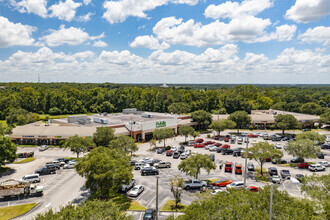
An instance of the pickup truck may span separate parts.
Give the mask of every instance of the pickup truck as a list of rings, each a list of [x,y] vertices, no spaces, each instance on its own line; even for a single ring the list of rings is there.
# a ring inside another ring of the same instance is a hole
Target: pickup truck
[[[190,180],[185,182],[184,189],[188,190],[194,188],[201,188],[206,186],[208,184],[204,181],[201,181],[196,179],[194,180]]]
[[[155,163],[154,166],[154,167],[158,169],[159,168],[170,168],[171,167],[171,163],[170,162],[166,162],[160,161],[159,163]]]
[[[34,152],[23,152],[25,153],[20,153],[16,154],[18,155],[18,158],[24,158],[33,157],[34,156]]]
[[[21,196],[42,196],[43,192],[43,186],[38,186],[25,181],[21,181],[10,179],[0,184],[0,197],[5,199],[9,199],[10,197]]]

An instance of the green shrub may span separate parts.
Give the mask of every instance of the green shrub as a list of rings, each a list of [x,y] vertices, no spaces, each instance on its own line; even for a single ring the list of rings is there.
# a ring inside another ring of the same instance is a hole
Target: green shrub
[[[167,146],[166,145],[165,150],[170,150],[171,148],[171,146]]]
[[[207,134],[207,138],[210,138],[211,137],[210,134]]]
[[[253,126],[251,124],[249,127],[249,130],[253,130]]]
[[[274,130],[274,125],[270,125],[270,129],[273,130]]]

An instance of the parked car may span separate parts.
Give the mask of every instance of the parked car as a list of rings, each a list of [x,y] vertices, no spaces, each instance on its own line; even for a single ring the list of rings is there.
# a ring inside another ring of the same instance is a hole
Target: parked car
[[[215,161],[215,155],[214,154],[210,154],[210,159],[213,161]]]
[[[140,195],[144,190],[144,187],[141,185],[137,185],[135,186],[131,189],[131,190],[126,193],[128,195],[126,196],[136,197]]]
[[[242,165],[240,164],[235,164],[235,174],[242,174]]]
[[[212,146],[209,147],[209,151],[217,151],[217,150],[222,148],[219,147],[210,145]]]
[[[287,164],[287,161],[283,159],[279,158],[274,158],[276,159],[272,159],[272,164]]]
[[[75,165],[75,163],[67,163],[69,164],[65,164],[63,167],[63,169],[73,169]]]
[[[36,170],[35,173],[41,175],[51,174],[55,174],[56,172],[56,168],[52,167],[43,167],[41,168]]]
[[[195,142],[200,143],[204,142],[204,139],[203,138],[199,138],[195,140]]]
[[[173,151],[171,150],[167,150],[166,155],[167,156],[172,156],[173,155]]]
[[[311,165],[309,163],[301,162],[303,163],[299,163],[298,166],[299,168],[304,169],[309,169],[307,168]]]
[[[158,148],[157,150],[157,154],[161,154],[166,150],[163,148]]]
[[[177,151],[177,147],[176,146],[172,146],[170,150],[175,151]]]
[[[188,149],[183,153],[186,154],[188,157],[191,153],[191,150],[189,149]]]
[[[40,178],[39,174],[28,174],[30,175],[26,175],[19,180],[22,181],[26,181],[31,183],[35,183],[40,182]]]
[[[121,190],[123,192],[127,192],[132,188],[135,186],[135,179],[132,179],[128,185],[124,184],[122,185]]]
[[[319,164],[325,167],[329,167],[329,165],[330,165],[328,161],[323,161],[316,163]]]
[[[194,145],[194,148],[201,148],[205,147],[205,145],[201,143],[198,143]]]
[[[281,170],[281,177],[284,179],[288,177],[291,177],[290,171],[288,170]]]
[[[321,149],[330,149],[330,144],[322,144],[321,147]]]
[[[222,168],[224,164],[224,163],[221,159],[219,162],[219,169],[223,169]]]
[[[233,150],[228,148],[222,148],[221,152],[222,152],[223,155],[226,155],[233,154]]]
[[[138,162],[135,160],[131,160],[130,163],[131,166],[136,166],[134,165]]]
[[[159,170],[153,167],[145,167],[140,170],[142,171],[140,171],[142,176],[147,175],[157,175],[159,174]]]
[[[189,156],[185,153],[183,153],[180,155],[180,159],[183,160],[187,158]]]
[[[50,163],[46,163],[45,167],[50,168],[52,168],[58,170],[60,169],[60,166],[56,164]]]
[[[159,162],[154,164],[154,167],[158,169],[159,168],[170,168],[171,167],[171,163],[169,162],[165,162],[161,161]]]
[[[239,136],[237,140],[237,144],[242,144],[243,142],[243,137],[241,136]]]
[[[253,163],[251,162],[249,162],[247,167],[248,171],[255,171],[255,168]]]
[[[257,138],[259,136],[256,134],[249,134],[248,137],[251,138]]]
[[[324,159],[324,154],[322,153],[317,153],[317,158],[320,159]]]
[[[244,189],[251,191],[252,192],[258,192],[259,188],[254,186],[249,186]]]
[[[189,141],[187,145],[189,146],[193,146],[198,142],[193,141]]]
[[[241,156],[241,153],[243,148],[236,148],[234,149],[233,150],[233,155],[236,156]]]
[[[271,180],[273,183],[277,183],[280,182],[280,177],[277,175],[273,175],[272,177],[271,175]]]
[[[135,166],[134,170],[138,170],[142,169],[142,166],[143,168],[146,164],[143,162],[138,162],[134,164],[136,165]]]
[[[218,188],[220,189],[215,189],[209,194],[214,195],[215,195],[220,192],[223,192],[225,190]]]
[[[16,154],[18,155],[18,158],[26,158],[33,157],[34,156],[34,152],[23,152],[25,153],[20,153]]]
[[[280,143],[276,143],[275,146],[277,149],[282,149],[282,145]]]
[[[187,190],[194,188],[201,188],[206,186],[208,184],[204,181],[201,181],[197,179],[193,180],[190,180],[185,182],[184,189],[188,189]]]
[[[214,141],[207,141],[202,144],[206,145],[211,145],[215,143]]]
[[[227,185],[232,183],[232,181],[230,180],[220,180],[218,181],[212,182],[212,185],[215,186],[219,187],[223,187],[227,186]]]
[[[297,157],[290,160],[291,163],[300,163],[304,162],[304,159],[303,158],[299,158]]]
[[[224,140],[224,142],[229,142],[229,138],[227,136]]]
[[[179,153],[183,153],[185,151],[185,147],[184,146],[180,146],[178,150]]]
[[[143,220],[155,220],[156,218],[156,210],[154,209],[147,209],[145,212],[144,217],[143,215]]]
[[[174,152],[173,154],[173,158],[176,159],[178,159],[180,157],[180,153],[178,152]]]
[[[230,145],[226,144],[221,147],[225,149],[231,148],[230,147]]]
[[[226,162],[225,165],[225,172],[232,172],[232,163],[230,162]]]
[[[324,171],[325,169],[325,167],[320,164],[311,164],[308,169],[311,171],[315,171],[313,172],[320,171]]]
[[[277,168],[273,167],[269,167],[268,169],[268,173],[270,176],[277,175],[278,175],[278,173]]]
[[[237,182],[232,182],[232,183],[227,185],[226,188],[228,188],[226,189],[233,188],[239,189],[244,187],[244,182],[240,181],[235,181]]]
[[[40,146],[39,147],[39,151],[44,151],[48,149],[50,147],[47,145],[42,145]]]
[[[299,182],[302,182],[302,178],[305,176],[302,174],[296,174],[295,177]]]
[[[272,141],[281,141],[282,139],[282,137],[278,135],[272,135],[271,138]]]

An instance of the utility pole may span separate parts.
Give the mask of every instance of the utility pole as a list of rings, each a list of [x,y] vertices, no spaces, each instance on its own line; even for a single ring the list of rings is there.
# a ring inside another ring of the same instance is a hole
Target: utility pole
[[[247,163],[248,149],[249,138],[247,135],[246,139],[246,143],[245,158],[245,168],[244,183],[244,187],[247,187]]]
[[[276,185],[278,184],[274,184],[270,185],[270,203],[269,216],[269,220],[272,220],[272,212],[273,194],[274,190],[281,186],[286,180],[290,179],[290,177],[287,177],[281,181],[276,188]]]
[[[133,124],[132,120],[132,116],[130,121],[131,127],[131,132],[130,130],[131,135],[131,139],[132,137],[132,122]]]
[[[158,220],[158,181],[159,177],[157,175],[156,180],[156,220]]]

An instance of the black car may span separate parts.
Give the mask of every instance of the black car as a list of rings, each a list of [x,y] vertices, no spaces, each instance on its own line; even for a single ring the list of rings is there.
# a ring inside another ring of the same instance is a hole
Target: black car
[[[281,175],[283,179],[288,178],[286,177],[291,177],[290,171],[288,170],[281,170]]]
[[[241,156],[241,153],[243,148],[236,148],[234,149],[233,150],[233,155],[236,156]]]
[[[225,148],[227,149],[222,149],[222,154],[224,155],[233,154],[233,150],[229,148]]]
[[[165,151],[164,148],[158,148],[157,150],[157,154],[161,154]]]
[[[158,159],[154,159],[152,160],[148,163],[151,167],[152,166],[156,163],[158,163],[162,161]]]
[[[317,158],[320,159],[324,159],[324,154],[322,153],[317,153]]]
[[[268,172],[270,176],[277,175],[278,175],[278,172],[276,168],[274,167],[270,167],[269,169],[268,167]]]
[[[248,169],[248,171],[255,171],[255,168],[253,163],[251,162],[249,162],[247,167]]]
[[[134,165],[138,162],[135,160],[131,160],[130,163],[131,166],[136,166]]]
[[[159,174],[159,170],[153,167],[146,167],[142,169],[141,170],[141,174],[142,176],[147,175],[157,175]]]
[[[273,135],[271,137],[273,142],[274,141],[281,141],[282,139],[282,137],[278,135]]]
[[[178,150],[178,151],[180,154],[184,152],[185,151],[185,147],[184,146],[180,146]]]
[[[145,212],[143,219],[144,220],[152,220],[156,219],[156,210],[154,209],[147,209]]]
[[[322,144],[321,147],[321,149],[330,149],[330,145],[328,144]]]
[[[287,161],[283,159],[277,158],[276,159],[272,159],[272,164],[287,164]]]
[[[173,154],[173,158],[176,159],[178,159],[180,157],[180,153],[178,152],[174,152]]]
[[[304,162],[304,159],[302,158],[294,158],[289,161],[292,163],[300,163]]]
[[[210,159],[213,161],[215,161],[215,154],[210,154]]]
[[[58,160],[56,161],[68,163],[70,160],[65,158],[59,158],[55,160]]]
[[[34,172],[41,175],[51,174],[55,174],[56,172],[56,168],[47,167],[43,167],[39,169]]]
[[[305,176],[301,174],[296,174],[295,177],[299,182],[302,182],[302,178]]]
[[[49,168],[53,168],[59,170],[60,168],[60,166],[56,164],[46,164],[45,168],[46,167]]]

